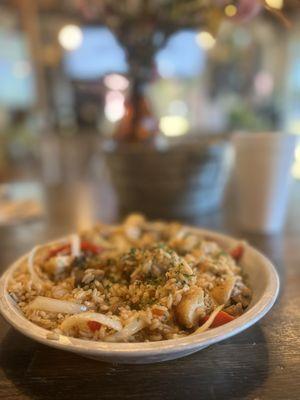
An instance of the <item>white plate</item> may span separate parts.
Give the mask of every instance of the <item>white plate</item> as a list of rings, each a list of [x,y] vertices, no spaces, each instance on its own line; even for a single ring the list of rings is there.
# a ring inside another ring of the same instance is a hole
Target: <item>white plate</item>
[[[198,351],[208,346],[221,341],[239,333],[253,325],[267,313],[273,305],[277,297],[279,289],[279,278],[273,265],[266,257],[249,245],[245,245],[245,251],[241,261],[244,272],[248,275],[248,280],[253,292],[251,304],[245,313],[241,316],[227,324],[196,335],[192,335],[182,338],[157,342],[135,343],[110,343],[90,341],[68,337],[60,335],[58,340],[52,340],[47,338],[49,331],[39,327],[26,319],[14,305],[7,292],[8,281],[14,272],[27,255],[24,256],[9,267],[0,279],[0,311],[5,318],[12,326],[25,335],[39,342],[49,346],[76,353],[94,359],[110,362],[136,364],[160,362],[185,356]],[[197,232],[217,242],[225,249],[233,248],[238,241],[230,237],[206,230],[192,228]]]

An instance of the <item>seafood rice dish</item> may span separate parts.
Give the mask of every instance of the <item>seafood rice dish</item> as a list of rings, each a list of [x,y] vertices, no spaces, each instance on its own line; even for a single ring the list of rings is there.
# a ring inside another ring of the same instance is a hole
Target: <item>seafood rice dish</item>
[[[16,306],[25,317],[36,325],[49,330],[48,338],[55,340],[61,335],[95,341],[118,342],[141,342],[169,340],[203,332],[230,322],[245,312],[251,300],[251,291],[239,263],[245,249],[242,242],[232,249],[225,249],[196,229],[172,222],[148,221],[141,215],[131,214],[121,225],[107,225],[99,223],[90,229],[49,244],[36,246],[22,261],[10,280],[8,287],[8,294]]]

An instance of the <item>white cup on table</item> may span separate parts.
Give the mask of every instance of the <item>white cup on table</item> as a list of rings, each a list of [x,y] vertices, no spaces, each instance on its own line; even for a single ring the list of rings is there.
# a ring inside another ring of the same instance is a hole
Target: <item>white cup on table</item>
[[[235,173],[238,205],[237,214],[241,228],[248,231],[270,233],[277,233],[281,231],[284,223],[287,206],[289,188],[291,181],[291,169],[294,158],[294,152],[297,138],[293,135],[281,134],[276,132],[256,133],[245,133],[241,132],[233,135],[232,140],[235,152]]]

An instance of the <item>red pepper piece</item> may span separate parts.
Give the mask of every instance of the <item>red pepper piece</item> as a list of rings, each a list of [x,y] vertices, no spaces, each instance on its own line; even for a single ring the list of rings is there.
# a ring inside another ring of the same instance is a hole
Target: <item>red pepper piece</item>
[[[58,255],[59,254],[63,252],[67,252],[70,253],[71,249],[71,245],[69,244],[65,244],[60,246],[49,251],[48,255],[47,260]],[[99,246],[97,246],[91,243],[84,241],[82,242],[81,243],[81,250],[86,251],[88,251],[92,253],[97,254],[101,253],[103,250],[103,248]]]
[[[155,307],[152,311],[152,315],[153,314],[156,316],[162,316],[164,315],[164,311],[160,309],[156,308]]]
[[[216,316],[214,320],[210,326],[210,328],[213,328],[221,326],[225,324],[234,320],[234,317],[223,311],[220,311]],[[202,319],[202,324],[206,322],[209,318],[209,316],[207,316]]]
[[[237,261],[239,261],[241,258],[244,252],[244,248],[243,245],[237,245],[235,248],[230,251],[230,253],[231,257],[232,257]]]
[[[87,322],[87,324],[89,328],[92,332],[96,332],[97,331],[101,328],[101,324],[99,322],[90,320],[90,321]]]
[[[47,259],[49,259],[56,256],[60,253],[66,251],[70,252],[70,244],[64,244],[66,245],[62,245],[49,251]]]
[[[93,244],[85,241],[82,241],[81,244],[81,249],[84,251],[89,251],[93,253],[98,254],[102,252],[103,250],[103,248],[99,246]]]

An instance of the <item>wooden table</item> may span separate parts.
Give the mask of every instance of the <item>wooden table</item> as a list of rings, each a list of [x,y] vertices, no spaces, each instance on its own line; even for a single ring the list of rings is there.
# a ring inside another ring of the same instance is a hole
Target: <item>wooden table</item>
[[[292,400],[300,399],[300,210],[300,182],[294,185],[287,225],[284,235],[274,236],[242,234],[234,224],[234,207],[227,207],[221,212],[206,216],[194,223],[244,237],[268,256],[277,266],[281,280],[281,290],[280,297],[273,309],[262,321],[246,331],[232,338],[185,358],[161,364],[140,366],[114,365],[96,362],[38,344],[16,332],[0,316],[0,400],[33,399],[49,400],[60,399],[169,399]],[[115,218],[114,209],[110,196],[95,185],[80,184],[69,187],[58,187],[45,190],[46,216],[43,220],[8,228],[0,228],[0,257],[2,270],[12,261],[21,254],[32,247],[37,241],[41,242],[89,225],[94,218],[100,217],[105,220],[110,221]]]

